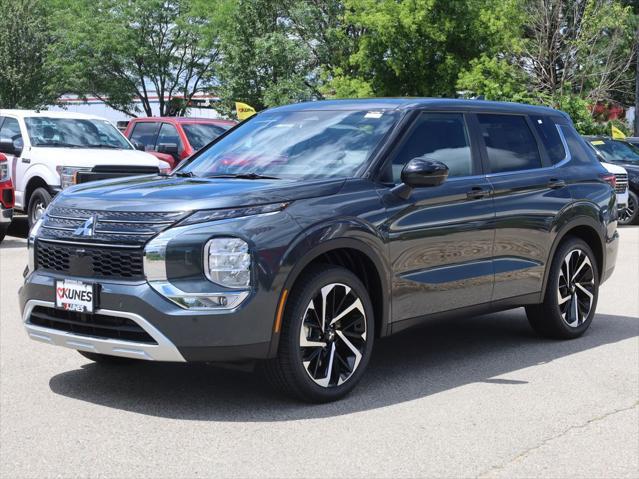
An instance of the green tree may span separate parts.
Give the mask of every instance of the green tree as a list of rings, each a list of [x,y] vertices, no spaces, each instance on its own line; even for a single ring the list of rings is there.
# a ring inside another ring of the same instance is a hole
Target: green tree
[[[160,115],[179,115],[184,113],[194,94],[212,87],[215,81],[215,71],[219,61],[219,33],[229,6],[229,0],[135,0],[51,0],[57,3],[55,58],[74,92],[92,95],[102,99],[110,106],[132,116],[142,113],[148,116],[152,114],[151,103],[152,96],[158,96]],[[138,109],[132,100],[137,97],[141,99],[142,110]]]
[[[0,61],[0,108],[38,108],[54,102],[60,94],[48,64],[48,46],[52,40],[49,31],[49,13],[41,0],[0,0]]]

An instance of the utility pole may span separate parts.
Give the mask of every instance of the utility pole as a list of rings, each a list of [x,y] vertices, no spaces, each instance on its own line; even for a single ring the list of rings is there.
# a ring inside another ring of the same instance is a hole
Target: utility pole
[[[639,136],[639,25],[636,30],[635,41],[635,59],[636,63],[635,78],[635,104],[634,127],[634,136]]]

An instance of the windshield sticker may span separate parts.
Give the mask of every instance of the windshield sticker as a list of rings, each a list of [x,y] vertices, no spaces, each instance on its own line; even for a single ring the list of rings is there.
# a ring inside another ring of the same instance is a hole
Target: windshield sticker
[[[374,111],[370,111],[365,114],[364,118],[378,119],[382,117],[383,113],[384,112]]]
[[[605,143],[604,141],[600,140],[595,140],[590,142],[592,143],[590,144],[595,145],[604,145]]]

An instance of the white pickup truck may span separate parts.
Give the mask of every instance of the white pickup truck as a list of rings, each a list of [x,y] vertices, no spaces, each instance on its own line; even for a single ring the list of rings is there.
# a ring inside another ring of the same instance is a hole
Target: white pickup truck
[[[169,164],[145,152],[136,150],[130,142],[108,121],[99,117],[67,112],[12,110],[0,110],[0,153],[4,153],[9,159],[9,168],[15,191],[15,209],[27,213],[30,226],[38,220],[55,194],[67,187],[80,182],[124,176],[168,172]]]

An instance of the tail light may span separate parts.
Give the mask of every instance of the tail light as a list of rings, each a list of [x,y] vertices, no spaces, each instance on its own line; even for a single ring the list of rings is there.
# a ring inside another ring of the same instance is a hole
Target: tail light
[[[613,174],[609,173],[607,174],[602,174],[601,176],[602,180],[609,184],[614,190],[616,187],[616,176]]]
[[[9,166],[7,158],[2,154],[0,154],[0,183],[8,180],[9,178]]]

